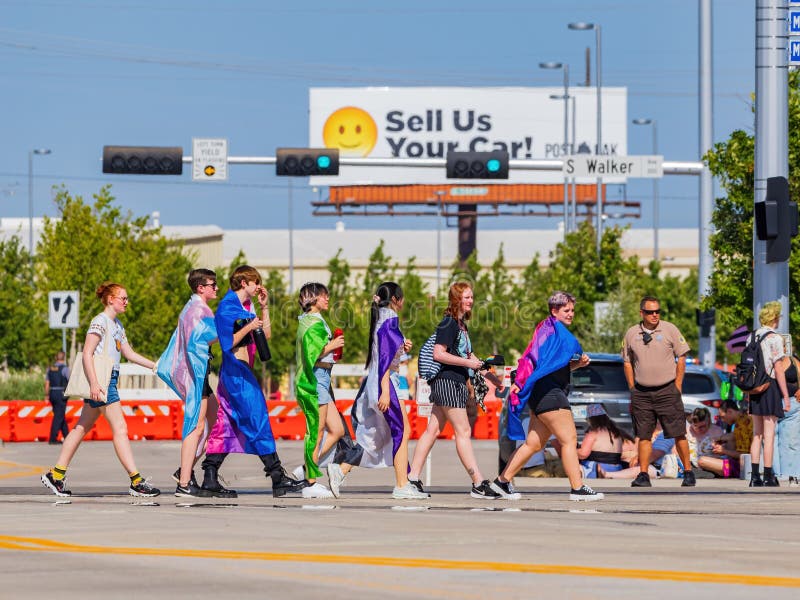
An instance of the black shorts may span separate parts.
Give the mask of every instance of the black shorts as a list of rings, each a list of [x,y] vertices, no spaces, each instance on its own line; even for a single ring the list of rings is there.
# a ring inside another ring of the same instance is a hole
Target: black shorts
[[[435,377],[430,384],[431,389],[430,398],[432,403],[437,406],[453,408],[466,409],[469,395],[468,389],[465,383],[444,377]]]
[[[528,402],[530,409],[534,415],[538,415],[547,412],[563,409],[570,410],[570,404],[568,398],[568,389],[563,388],[550,378],[546,376],[535,383],[535,384]]]
[[[630,409],[635,435],[641,439],[647,440],[651,439],[658,419],[661,424],[665,438],[674,438],[686,435],[687,425],[681,394],[673,381],[662,386],[648,387],[637,384],[631,394],[631,404]]]
[[[205,376],[203,383],[202,397],[206,398],[212,395],[213,391],[209,384],[209,375],[211,368],[211,359],[209,359]]]

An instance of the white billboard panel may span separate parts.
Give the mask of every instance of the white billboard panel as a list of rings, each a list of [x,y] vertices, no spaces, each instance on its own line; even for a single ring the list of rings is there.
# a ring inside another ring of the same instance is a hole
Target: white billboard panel
[[[575,144],[572,148],[572,118],[571,103],[568,117],[570,130],[569,143],[564,146],[564,101],[551,99],[551,95],[564,94],[561,87],[530,88],[418,87],[387,88],[311,88],[309,92],[309,147],[339,147],[341,156],[419,158],[445,158],[447,150],[474,151],[507,150],[512,158],[557,158],[574,154],[596,154],[596,88],[574,87],[568,91],[575,97]],[[342,166],[339,177],[311,177],[311,185],[355,185],[446,184],[455,182],[445,178],[445,169]],[[602,154],[627,155],[627,89],[618,87],[602,88]],[[512,169],[508,183],[561,183],[564,177],[558,172],[516,171]],[[625,181],[620,178],[607,183]]]

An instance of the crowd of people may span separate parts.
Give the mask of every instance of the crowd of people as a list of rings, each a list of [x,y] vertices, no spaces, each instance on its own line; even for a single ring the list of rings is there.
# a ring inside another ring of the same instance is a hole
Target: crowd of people
[[[95,293],[104,307],[87,329],[81,360],[90,391],[77,425],[67,433],[63,419],[54,419],[51,442],[64,431],[64,443],[54,466],[42,476],[42,483],[59,497],[72,495],[65,483],[68,467],[88,431],[102,414],[110,424],[116,454],[130,479],[129,494],[149,497],[161,494],[136,468],[117,389],[120,357],[155,371],[185,402],[179,465],[173,474],[176,496],[234,498],[238,492],[225,487],[218,472],[230,452],[258,455],[276,497],[295,492],[307,498],[340,497],[348,473],[354,468],[391,467],[394,473],[392,496],[397,499],[429,498],[419,477],[438,435],[449,421],[454,429],[456,452],[471,482],[470,495],[476,498],[518,500],[521,496],[511,481],[550,440],[557,450],[570,486],[569,500],[592,501],[605,497],[583,482],[592,478],[631,478],[633,487],[649,487],[654,476],[682,476],[682,486],[695,486],[697,477],[737,477],[744,467],[743,456],[750,456],[751,486],[776,486],[772,446],[785,410],[796,424],[798,409],[797,363],[785,354],[780,336],[772,335],[780,315],[780,303],[769,303],[762,309],[760,336],[773,385],[749,395],[750,415],[743,413],[735,401],[727,400],[719,413],[728,431],[712,423],[709,410],[702,408],[685,415],[681,392],[688,344],[674,325],[661,319],[659,299],[647,295],[640,303],[641,321],[627,331],[623,345],[624,372],[630,389],[634,439],[613,422],[599,403],[588,407],[588,429],[580,445],[568,396],[571,371],[589,365],[590,359],[569,329],[575,316],[575,296],[559,290],[548,299],[548,316],[535,326],[530,343],[520,357],[508,395],[508,437],[521,443],[493,481],[483,476],[473,451],[468,407],[475,396],[474,377],[482,370],[501,390],[503,385],[476,355],[470,339],[468,325],[475,299],[471,284],[459,281],[449,287],[447,307],[434,335],[432,359],[440,368],[430,379],[432,415],[411,456],[409,452],[410,424],[398,392],[398,367],[414,345],[401,332],[399,317],[404,305],[403,289],[395,282],[381,282],[372,299],[365,375],[351,413],[355,436],[351,435],[332,398],[331,371],[345,343],[342,330],[332,331],[324,316],[331,300],[328,288],[320,283],[307,283],[299,290],[295,394],[306,421],[303,464],[288,475],[278,455],[262,389],[252,370],[256,354],[268,361],[271,330],[268,295],[257,270],[244,264],[230,275],[229,289],[213,313],[209,305],[219,291],[215,272],[196,268],[187,277],[191,294],[166,349],[156,362],[133,351],[120,320],[131,302],[126,289],[119,283],[103,283]],[[49,400],[62,403],[68,372],[62,355],[46,375]],[[780,453],[792,470],[799,464],[796,432],[777,436],[788,448]],[[216,391],[209,384],[211,346],[218,343],[222,358]],[[100,354],[109,356],[114,364],[109,381],[101,381],[93,361]],[[524,405],[532,416],[526,428],[520,418]],[[193,470],[202,457],[202,484]],[[764,478],[759,467],[762,441]]]

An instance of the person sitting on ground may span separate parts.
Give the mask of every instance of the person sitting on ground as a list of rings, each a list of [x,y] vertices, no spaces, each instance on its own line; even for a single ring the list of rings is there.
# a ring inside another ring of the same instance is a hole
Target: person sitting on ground
[[[674,439],[664,437],[660,424],[657,424],[652,437],[652,451],[650,455],[650,464],[648,467],[648,473],[651,478],[655,478],[659,475],[664,457],[675,453],[675,443]],[[639,467],[638,454],[629,458],[629,467],[616,471],[607,472],[602,467],[598,469],[598,477],[612,479],[635,479],[641,470]],[[638,447],[638,440],[634,440],[634,444]]]
[[[588,429],[577,452],[583,472],[585,478],[597,478],[598,468],[602,468],[607,473],[623,469],[622,453],[624,438],[629,436],[621,431],[609,417],[602,404],[590,404],[587,408],[587,417]]]
[[[713,477],[713,472],[705,469],[700,465],[700,459],[704,457],[714,457],[714,444],[723,434],[722,428],[711,423],[710,411],[705,406],[694,409],[689,417],[686,437],[688,441],[692,466],[702,470],[696,473],[696,477],[705,478]]]
[[[698,462],[699,467],[720,477],[727,478],[738,478],[740,473],[740,456],[749,453],[753,435],[752,417],[741,410],[734,400],[725,400],[720,409],[720,418],[728,426],[733,426],[733,430],[729,433],[724,434],[714,441],[711,451],[713,455],[699,457]]]

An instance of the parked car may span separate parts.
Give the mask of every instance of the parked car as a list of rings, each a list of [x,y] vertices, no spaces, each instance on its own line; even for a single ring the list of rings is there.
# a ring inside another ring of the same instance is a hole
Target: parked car
[[[588,404],[602,404],[609,417],[622,429],[633,435],[633,430],[630,413],[630,394],[623,370],[623,360],[619,355],[590,353],[591,363],[585,367],[577,369],[571,373],[571,386],[569,398],[579,440],[583,437],[588,427],[586,418]],[[687,413],[699,407],[709,408],[713,421],[717,418],[720,395],[720,379],[717,372],[692,364],[687,364],[683,385],[683,402]],[[516,446],[515,442],[508,439],[506,434],[507,408],[504,404],[499,423],[499,463],[502,468]],[[527,405],[522,416],[527,417]]]

